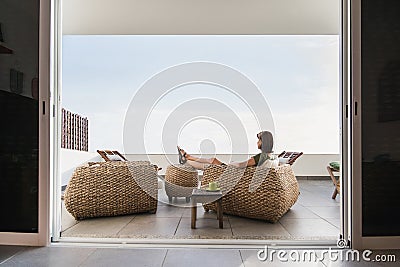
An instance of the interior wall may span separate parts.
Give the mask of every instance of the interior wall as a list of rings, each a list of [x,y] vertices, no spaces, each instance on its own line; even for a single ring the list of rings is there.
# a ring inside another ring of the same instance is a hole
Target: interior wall
[[[63,34],[78,34],[82,35],[91,34],[112,34],[116,35],[131,34],[246,34],[269,34],[288,35],[292,34],[307,35],[339,34],[340,20],[340,0],[334,0],[111,0],[69,0],[63,2]]]

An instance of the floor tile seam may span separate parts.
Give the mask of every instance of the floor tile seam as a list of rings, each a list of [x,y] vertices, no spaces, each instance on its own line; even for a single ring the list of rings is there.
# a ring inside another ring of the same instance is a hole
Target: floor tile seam
[[[322,219],[331,225],[339,230],[339,233],[341,231],[340,227],[338,227],[329,222],[330,221],[326,220],[331,218],[324,219],[326,218],[322,218]],[[339,219],[340,221],[340,218]]]
[[[306,207],[305,208],[307,209],[311,212],[313,213],[320,218],[324,220],[329,219],[340,219],[340,210],[339,213],[339,218],[329,218],[323,217],[319,215],[310,209]],[[321,207],[326,208],[326,206],[311,206],[314,207]],[[334,207],[336,206],[331,206]]]
[[[322,208],[326,208],[327,206],[324,206],[317,205],[315,206],[311,206],[309,207]],[[337,207],[335,206],[329,206],[327,207]]]
[[[179,217],[179,221],[174,232],[173,236],[176,236],[178,229],[182,220],[182,216],[180,219]]]
[[[323,266],[328,267],[328,265],[326,265],[324,261],[321,261],[322,265]]]
[[[95,253],[98,249],[99,248],[94,248],[96,249],[92,249],[94,250],[90,252],[78,265],[78,267],[80,266],[84,266],[82,265],[88,260],[91,255]]]
[[[119,236],[122,230],[124,230],[136,217],[136,215],[134,215],[132,219],[123,226],[116,234],[116,236]]]
[[[321,216],[317,214],[309,208],[307,208],[311,206],[306,207],[308,206],[304,206],[308,211],[317,216],[317,217],[322,219],[322,217]],[[312,207],[314,207],[313,205]]]
[[[300,186],[299,189],[300,191],[304,191],[304,193],[309,194],[318,194],[322,196],[323,196],[327,193],[333,193],[331,192],[334,187],[331,188],[329,185],[329,187],[323,186],[309,186],[311,187],[305,186]]]
[[[232,237],[236,237],[235,236],[233,232],[233,228],[232,225],[230,221],[230,219],[228,216],[227,219],[229,223],[232,236]]]
[[[330,189],[327,187],[323,187],[317,188],[317,186],[314,186],[310,188],[300,186],[299,189],[300,193],[303,195],[313,195],[317,194],[321,196],[321,197],[325,196],[325,193],[331,193],[331,189]]]
[[[324,220],[325,222],[325,219],[321,217],[319,218],[286,218],[282,220],[287,221],[302,220]]]
[[[340,206],[340,203],[329,203],[329,205],[325,205],[324,207],[336,207]],[[319,206],[309,205],[305,204],[300,204],[303,205],[305,207],[321,207]]]
[[[76,224],[75,224],[68,228],[62,231],[61,231],[60,235],[61,234],[62,237],[62,234],[68,231],[74,231],[70,229],[72,229],[77,227],[77,225],[79,225],[81,221],[77,221]]]
[[[290,233],[286,227],[284,227],[284,226],[279,220],[278,222],[284,230],[288,233],[290,237],[293,237],[291,238],[296,237],[294,236]]]
[[[60,230],[61,233],[70,229],[76,225],[79,224],[79,221],[76,221],[76,219],[74,224],[70,226],[65,229],[64,228],[61,232]]]
[[[232,225],[228,217],[227,216],[227,221],[229,225],[231,231],[232,237],[234,237]],[[225,226],[224,227],[225,229]]]
[[[334,202],[327,199],[323,197],[311,196],[307,197],[301,196],[298,201],[305,202],[320,203],[321,205],[321,202],[325,204],[341,204],[338,202]],[[313,205],[307,205],[310,206],[315,206]],[[319,202],[316,202],[317,201]]]
[[[19,251],[16,253],[15,253],[9,257],[0,262],[0,266],[1,265],[5,263],[16,256],[18,254],[23,250]]]
[[[8,258],[1,262],[0,261],[0,265],[4,263],[5,263],[10,260],[16,256],[22,254],[20,253],[24,253],[30,249],[34,247],[25,247],[23,248],[17,252],[12,255]]]
[[[325,206],[328,207],[338,207],[341,205],[333,205],[331,206]],[[306,205],[304,207],[308,208],[311,207],[315,207],[310,205]]]
[[[161,265],[161,267],[163,267],[165,263],[167,255],[169,251],[169,249],[167,249],[162,262]]]
[[[303,188],[299,188],[300,195],[301,194],[305,192],[306,193],[312,194],[313,192],[314,191]]]
[[[240,258],[242,262],[242,266],[245,267],[246,267],[241,253],[241,252],[240,248],[238,251],[240,256]]]

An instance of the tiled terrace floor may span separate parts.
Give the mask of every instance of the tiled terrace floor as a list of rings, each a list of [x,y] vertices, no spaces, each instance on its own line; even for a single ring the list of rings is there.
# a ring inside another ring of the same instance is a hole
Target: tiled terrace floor
[[[113,217],[89,219],[76,222],[64,209],[63,216],[63,228],[62,237],[87,237],[110,238],[160,238],[191,239],[195,238],[208,239],[258,239],[309,240],[335,240],[339,237],[340,213],[339,195],[335,201],[331,199],[333,188],[331,180],[299,180],[300,189],[301,193],[297,202],[288,213],[283,216],[278,223],[273,224],[262,221],[227,215],[224,215],[224,229],[219,229],[215,213],[211,212],[206,213],[200,206],[198,210],[197,229],[190,229],[190,208],[173,206],[167,204],[160,201],[156,214],[141,214]],[[161,189],[159,199],[167,199]],[[180,198],[177,204],[184,203],[184,198]]]
[[[280,257],[289,261],[279,261],[276,256],[265,261],[260,261],[257,256],[259,249],[199,249],[193,248],[165,249],[121,248],[67,247],[49,247],[37,248],[4,246],[0,246],[0,266],[36,266],[40,267],[45,266],[69,267],[80,266],[110,266],[117,267],[121,266],[176,267],[185,266],[196,267],[247,267],[270,266],[356,266],[398,266],[400,254],[400,250],[373,251],[369,258],[374,259],[376,255],[394,255],[396,262],[377,262],[372,260],[368,262],[361,259],[360,261],[344,260],[330,260],[329,256],[322,257],[322,250],[312,250],[319,257],[308,260],[294,261],[290,259],[290,254],[293,249],[286,249],[286,256]],[[304,251],[300,250],[296,250],[301,256]],[[307,249],[307,253],[310,253],[311,249]]]

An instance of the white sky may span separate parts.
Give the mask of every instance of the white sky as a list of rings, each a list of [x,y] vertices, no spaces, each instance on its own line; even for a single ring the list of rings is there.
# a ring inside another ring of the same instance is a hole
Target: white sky
[[[266,99],[272,112],[275,125],[275,150],[278,154],[282,150],[324,154],[339,153],[339,36],[63,36],[63,82],[62,95],[63,107],[75,113],[89,118],[89,150],[104,149],[117,149],[123,151],[123,129],[125,113],[135,93],[146,80],[163,70],[174,65],[195,61],[208,61],[227,65],[241,72],[256,84]],[[174,144],[164,144],[161,137],[163,133],[162,125],[185,102],[201,98],[213,99],[219,103],[231,109],[239,119],[237,126],[246,128],[247,136],[243,142],[249,149],[249,153],[257,153],[256,143],[257,123],[247,107],[238,97],[218,87],[209,85],[188,85],[173,91],[160,100],[149,115],[145,131],[146,153],[176,153]],[[178,137],[171,138],[191,152],[214,153],[224,154],[244,152],[233,150],[229,134],[225,132],[223,126],[217,123],[223,109],[212,105],[203,107],[216,116],[216,121],[199,119],[184,124]],[[179,112],[191,112],[186,108]],[[134,151],[125,151],[125,153],[139,153]]]

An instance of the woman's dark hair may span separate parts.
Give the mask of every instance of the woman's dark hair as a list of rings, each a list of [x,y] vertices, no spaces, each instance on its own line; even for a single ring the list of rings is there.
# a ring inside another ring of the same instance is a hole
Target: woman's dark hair
[[[262,141],[261,150],[263,153],[272,153],[273,151],[273,136],[271,132],[267,131],[263,131],[256,135]]]

